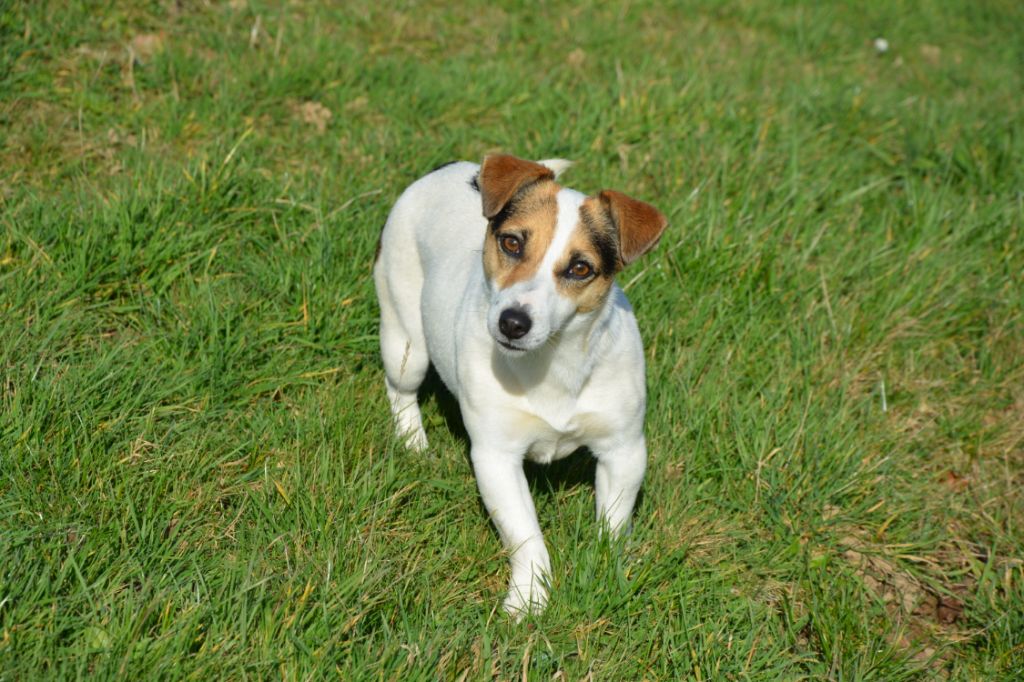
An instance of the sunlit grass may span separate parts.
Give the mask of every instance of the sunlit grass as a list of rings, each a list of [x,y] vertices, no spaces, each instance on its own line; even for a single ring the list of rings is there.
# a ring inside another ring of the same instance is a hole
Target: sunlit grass
[[[1019,493],[1024,465],[1024,156],[1021,55],[1024,15],[1016,3],[795,4],[746,1],[723,3],[548,3],[526,11],[513,4],[261,3],[18,3],[0,10],[0,677],[235,678],[584,679],[1011,679],[1024,673],[1024,511]],[[672,224],[657,250],[623,274],[647,347],[651,462],[632,537],[613,547],[598,538],[586,458],[530,473],[554,562],[552,604],[545,614],[516,626],[499,609],[508,563],[477,498],[464,438],[441,391],[425,394],[430,456],[406,453],[393,438],[382,386],[370,265],[380,225],[403,186],[441,162],[497,151],[576,160],[565,181],[586,192],[613,187],[658,205]]]

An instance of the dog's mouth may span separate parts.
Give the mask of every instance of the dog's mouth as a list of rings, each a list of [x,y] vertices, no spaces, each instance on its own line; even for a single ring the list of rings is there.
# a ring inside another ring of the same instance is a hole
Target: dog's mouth
[[[521,354],[527,352],[526,348],[519,347],[505,341],[496,338],[497,343],[503,348],[516,354]]]

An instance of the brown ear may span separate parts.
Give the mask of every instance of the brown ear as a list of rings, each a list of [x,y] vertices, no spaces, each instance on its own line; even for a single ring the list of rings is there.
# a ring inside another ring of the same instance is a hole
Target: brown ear
[[[490,220],[499,213],[521,187],[532,182],[545,179],[553,180],[555,176],[552,170],[543,165],[508,155],[489,155],[483,160],[477,180],[482,199],[483,215]]]
[[[667,219],[663,214],[651,205],[631,198],[615,190],[604,190],[598,195],[619,232],[620,254],[623,265],[627,265],[647,252],[656,245],[667,225]]]

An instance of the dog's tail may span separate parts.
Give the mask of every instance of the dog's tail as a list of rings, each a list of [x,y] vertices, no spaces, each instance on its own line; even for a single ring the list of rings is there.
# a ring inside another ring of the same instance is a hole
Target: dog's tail
[[[548,168],[554,172],[556,179],[562,175],[562,173],[569,169],[573,165],[573,161],[562,159],[547,159],[537,162]]]

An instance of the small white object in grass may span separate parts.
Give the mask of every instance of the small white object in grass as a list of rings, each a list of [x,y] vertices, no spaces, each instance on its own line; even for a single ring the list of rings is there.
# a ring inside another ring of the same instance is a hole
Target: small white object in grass
[[[889,44],[887,40],[883,37],[879,37],[874,40],[873,44],[875,49],[877,53],[882,54],[886,53],[889,49]]]

